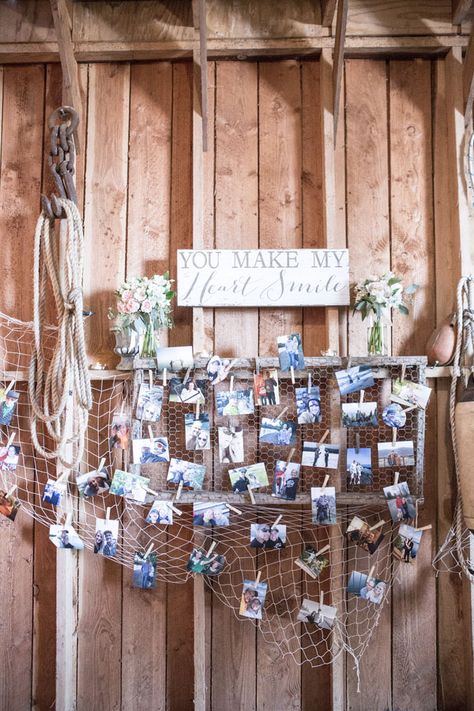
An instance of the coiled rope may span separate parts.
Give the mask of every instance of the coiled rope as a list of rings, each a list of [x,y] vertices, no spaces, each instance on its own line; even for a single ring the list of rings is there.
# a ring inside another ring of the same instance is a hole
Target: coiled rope
[[[35,448],[40,455],[48,459],[57,459],[68,469],[77,469],[83,456],[88,417],[88,413],[92,406],[92,395],[86,353],[83,323],[82,279],[83,275],[83,232],[79,211],[73,202],[64,198],[58,198],[58,203],[63,209],[65,216],[65,234],[60,236],[63,246],[59,250],[54,227],[55,221],[42,212],[36,224],[34,251],[34,303],[33,326],[35,347],[29,370],[28,390],[33,412],[30,422],[32,439]],[[58,333],[56,345],[49,366],[45,362],[42,347],[42,337],[44,328],[46,295],[48,278],[51,284],[57,313]],[[44,423],[47,432],[54,442],[54,446],[48,451],[38,442],[38,422]],[[66,455],[72,451],[72,457]]]

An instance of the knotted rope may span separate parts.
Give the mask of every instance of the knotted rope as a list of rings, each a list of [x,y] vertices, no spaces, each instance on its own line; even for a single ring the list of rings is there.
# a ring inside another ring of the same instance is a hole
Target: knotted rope
[[[92,396],[86,354],[83,321],[82,279],[83,275],[83,230],[79,212],[74,202],[60,197],[57,203],[65,210],[65,234],[60,236],[64,246],[59,250],[54,227],[56,221],[42,212],[36,224],[34,251],[34,305],[33,326],[35,347],[29,370],[28,390],[33,412],[30,423],[33,444],[40,455],[48,459],[58,458],[67,469],[77,469],[83,455],[88,418],[88,413],[92,406]],[[44,329],[46,294],[48,278],[51,284],[57,313],[58,335],[51,362],[46,365],[42,349],[42,338]],[[54,442],[54,446],[49,452],[39,443],[37,430],[38,422],[43,422],[47,432]],[[65,449],[73,445],[73,458],[66,456]]]

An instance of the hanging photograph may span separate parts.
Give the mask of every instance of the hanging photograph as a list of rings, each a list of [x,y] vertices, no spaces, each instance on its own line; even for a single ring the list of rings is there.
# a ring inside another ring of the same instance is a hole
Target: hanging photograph
[[[233,364],[229,359],[224,359],[217,355],[213,355],[207,363],[207,374],[211,385],[216,385],[225,380],[231,369]]]
[[[286,525],[255,524],[251,524],[250,529],[250,546],[253,548],[257,548],[269,550],[280,549],[284,548],[286,543]]]
[[[168,439],[165,437],[154,437],[151,439],[147,438],[143,439],[132,440],[133,454],[134,463],[148,464],[155,463],[169,462],[170,455],[169,454]]]
[[[215,394],[217,414],[220,416],[237,416],[253,414],[254,410],[253,392],[251,388],[232,391],[218,390]]]
[[[377,604],[381,603],[386,592],[387,586],[385,582],[374,577],[369,577],[364,573],[353,571],[350,577],[347,589],[349,594],[353,594],[372,603]]]
[[[371,554],[375,552],[381,543],[384,537],[381,526],[374,530],[372,530],[366,522],[357,516],[354,516],[349,524],[347,531],[348,539],[356,544]]]
[[[218,428],[219,463],[240,463],[244,461],[244,447],[243,428],[240,426],[226,426]]]
[[[254,581],[244,580],[240,606],[239,611],[240,615],[254,619],[262,619],[262,615],[267,589],[267,584]]]
[[[415,462],[414,451],[414,445],[413,441],[400,441],[396,440],[395,442],[378,443],[378,465],[380,468],[391,467],[401,467],[414,466]]]
[[[189,379],[185,385],[180,378],[173,377],[168,381],[169,391],[169,403],[196,404],[204,405],[206,400],[208,381],[200,379]]]
[[[340,446],[338,445],[324,442],[322,443],[303,441],[302,460],[301,465],[320,468],[338,469]]]
[[[306,545],[299,558],[295,561],[298,566],[306,572],[313,578],[318,578],[325,569],[329,567],[329,557],[326,555],[322,555],[310,545]]]
[[[285,446],[293,446],[296,442],[296,435],[297,427],[296,422],[267,418],[263,417],[260,424],[259,441],[269,444]]]
[[[193,526],[200,526],[213,527],[220,526],[230,526],[230,513],[227,504],[223,503],[207,503],[193,503]]]
[[[165,369],[169,372],[177,372],[188,368],[193,367],[194,363],[192,346],[179,346],[175,347],[169,347],[157,348],[156,353],[156,358],[158,370],[162,371]]]
[[[76,480],[76,484],[79,490],[79,494],[87,498],[106,493],[110,487],[110,482],[107,470],[104,466],[100,471],[96,470],[77,476]]]
[[[403,521],[408,522],[414,520],[416,515],[416,507],[413,498],[410,494],[409,488],[407,482],[401,482],[395,485],[384,487],[383,490],[392,519],[396,524]]]
[[[366,402],[362,403],[342,403],[342,427],[365,427],[369,426],[374,427],[378,426],[377,411],[377,402]]]
[[[405,563],[415,563],[423,532],[415,529],[414,527],[406,524],[400,524],[399,530],[394,542],[393,553],[397,559]]]
[[[151,552],[146,556],[145,552],[135,552],[134,559],[132,583],[132,587],[144,589],[152,589],[156,588],[156,582],[158,559],[157,553]]]
[[[115,495],[122,496],[131,501],[138,503],[145,503],[150,479],[139,475],[120,470],[116,470],[113,477],[110,488],[110,493]]]
[[[391,396],[391,400],[409,407],[415,405],[421,409],[425,409],[428,403],[429,398],[431,394],[431,389],[425,385],[405,380],[398,379],[393,382],[393,390]]]
[[[292,368],[295,370],[303,370],[305,366],[301,335],[296,333],[277,337],[278,357],[279,355],[280,368],[283,372],[288,371]]]
[[[55,506],[59,506],[61,502],[62,496],[66,493],[67,485],[67,481],[60,481],[52,479],[48,479],[45,485],[42,498],[43,502],[49,503]]]
[[[233,493],[240,493],[249,489],[257,489],[261,487],[268,486],[269,483],[265,465],[264,463],[256,463],[256,464],[234,469],[229,469],[229,476],[232,486]]]
[[[9,390],[6,394],[4,390],[0,390],[0,425],[10,425],[12,418],[14,412],[18,401],[20,396],[19,392],[13,390]]]
[[[21,504],[20,500],[13,495],[3,491],[0,491],[0,513],[9,519],[14,521]]]
[[[368,485],[372,483],[373,474],[372,473],[371,452],[370,448],[349,448],[347,450],[347,467],[348,483],[351,485]]]
[[[330,630],[334,625],[337,612],[337,608],[323,604],[304,598],[300,609],[297,616],[297,620],[306,623],[313,624],[322,629]]]
[[[277,369],[266,369],[261,372],[254,375],[254,399],[256,404],[260,406],[268,406],[280,404],[280,399],[278,375]]]
[[[144,382],[140,385],[136,409],[136,418],[143,421],[154,422],[158,422],[160,419],[163,401],[163,387],[159,385],[150,385]]]
[[[110,519],[102,519],[96,518],[96,529],[94,543],[94,553],[102,555],[106,557],[115,557],[117,552],[117,544],[119,529],[119,521]]]
[[[183,460],[179,458],[172,458],[170,464],[167,476],[167,481],[174,484],[178,485],[182,482],[184,487],[188,487],[197,490],[202,490],[203,483],[206,470],[205,465],[200,464]]]
[[[153,503],[146,517],[146,522],[152,524],[172,525],[173,521],[173,511],[169,501],[156,499]]]
[[[275,467],[272,494],[273,496],[287,500],[295,500],[299,481],[300,464],[292,462],[288,462],[281,460],[277,460]]]
[[[0,450],[0,471],[10,472],[12,473],[16,471],[19,459],[21,448],[20,450],[20,446],[11,444],[9,446],[1,447]]]
[[[72,526],[66,526],[58,524],[51,524],[49,531],[49,540],[59,549],[69,549],[80,550],[84,549],[84,544],[75,530]]]
[[[335,487],[330,486],[325,488],[319,487],[312,487],[311,490],[312,514],[312,522],[318,525],[333,525],[337,523],[336,514],[336,494]]]
[[[111,428],[110,445],[110,449],[127,449],[129,445],[130,435],[130,420],[128,416],[122,413],[117,413],[113,415]]]
[[[218,554],[211,554],[209,557],[203,549],[194,548],[187,563],[187,570],[193,573],[204,574],[210,576],[217,576],[223,569],[225,565],[225,556]]]
[[[405,425],[406,421],[406,413],[400,405],[396,403],[392,403],[385,407],[382,413],[382,419],[385,425],[391,428],[401,428]]]
[[[347,395],[354,392],[371,387],[375,384],[371,367],[367,365],[362,365],[358,366],[355,366],[346,370],[337,371],[335,374],[341,395]]]
[[[210,450],[210,432],[209,413],[201,413],[197,419],[194,413],[188,413],[184,415],[185,427],[185,432],[186,450]]]
[[[297,415],[298,424],[312,424],[321,422],[322,418],[320,399],[320,388],[317,386],[313,386],[308,389],[307,387],[301,387],[295,388]]]

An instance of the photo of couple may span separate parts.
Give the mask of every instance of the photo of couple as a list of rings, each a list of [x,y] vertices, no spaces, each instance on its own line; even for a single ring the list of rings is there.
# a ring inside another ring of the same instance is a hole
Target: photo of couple
[[[303,370],[305,366],[304,357],[302,346],[301,334],[288,334],[290,335],[279,336],[277,339],[277,343],[280,365],[280,369],[285,372],[291,370]]]
[[[278,371],[275,369],[270,369],[254,375],[254,387],[255,403],[260,406],[278,405],[280,403],[280,399],[278,379]]]
[[[348,483],[351,485],[370,485],[372,481],[371,448],[347,448],[347,472],[349,480]]]
[[[260,426],[259,440],[262,442],[275,445],[288,446],[293,446],[296,442],[296,432],[297,426],[295,422],[273,419],[263,417]]]
[[[254,581],[244,580],[240,606],[239,610],[239,614],[245,617],[256,619],[262,619],[262,613],[267,591],[267,583],[257,583]]]
[[[296,388],[295,390],[297,411],[297,418],[298,424],[311,424],[321,422],[322,418],[320,399],[320,388],[316,386],[308,388]]]
[[[299,480],[300,464],[292,462],[288,462],[281,460],[277,460],[275,467],[272,496],[288,500],[294,500],[296,496]]]
[[[202,549],[193,549],[187,564],[187,570],[193,573],[204,574],[210,576],[216,576],[223,570],[225,563],[225,556],[217,554],[212,554],[209,557]]]
[[[94,542],[94,553],[102,555],[106,557],[115,557],[117,552],[117,543],[119,528],[119,520],[103,519],[96,519],[96,530]]]
[[[265,464],[263,463],[257,463],[249,466],[233,469],[229,469],[229,476],[232,486],[233,493],[241,493],[246,491],[249,489],[255,489],[269,485]]]
[[[251,524],[250,537],[250,545],[252,548],[269,549],[273,550],[284,548],[286,543],[286,525],[280,525],[272,526],[268,524]]]

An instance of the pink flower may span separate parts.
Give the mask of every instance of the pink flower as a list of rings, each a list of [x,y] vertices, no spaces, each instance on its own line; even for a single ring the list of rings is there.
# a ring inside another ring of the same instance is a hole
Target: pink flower
[[[122,295],[122,297],[121,297],[124,302],[126,302],[132,299],[133,297],[133,292],[130,290],[125,290]]]
[[[141,311],[145,313],[150,313],[152,310],[152,304],[150,300],[148,299],[143,300],[143,301],[141,305]]]
[[[121,314],[127,313],[126,312],[126,307],[123,301],[119,301],[117,304],[117,311]]]
[[[125,305],[126,314],[127,313],[134,313],[138,311],[139,307],[139,303],[133,299],[130,299]]]

